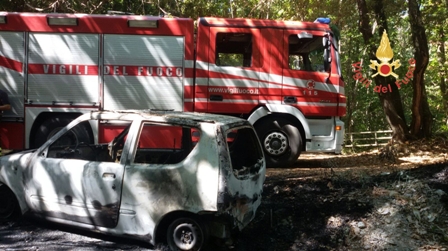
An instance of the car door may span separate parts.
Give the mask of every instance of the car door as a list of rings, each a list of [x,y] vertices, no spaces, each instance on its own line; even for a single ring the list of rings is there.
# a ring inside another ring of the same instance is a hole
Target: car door
[[[94,145],[83,142],[76,142],[77,137],[75,137],[78,124],[51,144],[38,151],[42,152],[35,159],[30,167],[31,179],[27,180],[27,195],[33,210],[46,216],[66,220],[106,227],[113,227],[117,225],[124,169],[124,165],[110,158],[104,157],[109,151],[107,145]]]

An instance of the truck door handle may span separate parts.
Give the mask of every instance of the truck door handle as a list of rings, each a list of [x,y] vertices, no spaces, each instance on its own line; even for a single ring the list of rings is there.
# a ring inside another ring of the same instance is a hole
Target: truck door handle
[[[297,98],[293,96],[285,96],[284,99],[284,103],[297,103]]]
[[[210,95],[210,101],[223,101],[223,96],[221,95]]]
[[[110,178],[115,179],[115,177],[116,177],[114,173],[103,173],[102,177],[105,178]]]

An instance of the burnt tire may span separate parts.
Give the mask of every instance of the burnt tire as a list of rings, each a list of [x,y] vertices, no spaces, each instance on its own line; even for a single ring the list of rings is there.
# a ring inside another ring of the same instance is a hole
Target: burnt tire
[[[280,116],[271,116],[262,119],[254,125],[265,155],[267,167],[275,168],[282,167],[287,167],[293,165],[297,160],[301,153],[302,145],[302,138],[299,129],[289,120]]]
[[[14,194],[10,189],[5,186],[0,186],[0,222],[7,221],[16,218],[19,214],[20,208],[16,198]]]
[[[198,219],[194,218],[187,217],[183,217],[175,220],[168,226],[167,233],[167,242],[171,250],[176,251],[197,251],[203,249],[207,241],[208,237],[207,232],[204,226]]]
[[[54,117],[47,119],[41,124],[36,132],[33,144],[31,144],[31,148],[37,148],[44,144],[44,143],[72,121],[74,118],[67,116],[62,116],[58,117]],[[93,136],[91,132],[90,125],[87,123],[83,124],[80,124],[75,128],[72,129],[73,134],[68,134],[64,136],[68,142],[67,145],[76,145],[82,142],[87,143],[93,143]]]

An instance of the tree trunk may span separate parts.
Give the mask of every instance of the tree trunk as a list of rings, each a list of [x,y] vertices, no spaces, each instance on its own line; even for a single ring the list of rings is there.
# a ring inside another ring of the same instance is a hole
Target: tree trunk
[[[398,88],[395,84],[395,78],[383,78],[385,77],[375,79],[376,86],[386,86],[391,88],[393,90],[391,92],[379,93],[379,97],[382,105],[383,110],[386,116],[386,118],[392,130],[392,137],[394,141],[401,142],[405,142],[409,135],[407,123],[406,124],[400,93]]]
[[[441,25],[438,29],[437,31],[439,39],[437,43],[437,53],[439,65],[441,67],[440,76],[440,85],[439,83],[440,90],[442,97],[443,106],[445,117],[445,122],[448,126],[448,98],[447,77],[448,75],[447,71],[447,67],[444,65],[447,60],[446,56],[446,52],[445,45],[446,37],[444,32],[443,25]]]
[[[412,80],[414,89],[413,94],[412,112],[411,131],[412,135],[418,138],[428,137],[430,136],[433,122],[432,119],[432,115],[429,108],[424,81],[424,73],[429,62],[429,52],[428,43],[423,24],[420,10],[420,6],[416,0],[408,0],[409,16],[409,21],[411,26],[412,40],[415,51],[414,55],[415,61],[414,79]]]
[[[381,87],[387,87],[388,93],[378,92],[380,101],[382,105],[383,111],[392,130],[392,136],[393,140],[401,142],[406,141],[408,134],[408,128],[406,122],[402,105],[400,93],[395,83],[395,79],[388,77],[376,76],[374,79],[375,87],[381,91]],[[360,18],[359,29],[363,36],[364,42],[368,46],[369,56],[370,60],[376,60],[375,51],[379,43],[373,43],[369,40],[373,37],[372,33],[372,29],[369,23],[368,9],[365,0],[357,0],[358,13]],[[387,18],[383,8],[384,4],[382,0],[376,0],[374,3],[374,15],[380,25],[379,32],[380,38],[386,28],[387,31]]]

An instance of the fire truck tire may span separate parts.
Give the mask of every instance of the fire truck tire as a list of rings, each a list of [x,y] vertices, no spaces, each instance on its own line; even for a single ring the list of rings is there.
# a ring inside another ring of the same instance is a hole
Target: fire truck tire
[[[43,144],[50,138],[63,128],[74,119],[70,117],[53,117],[44,121],[39,127],[36,133],[34,143],[32,146],[35,148],[39,147]],[[93,139],[89,132],[89,128],[85,125],[79,124],[73,131],[75,135],[69,139],[75,141],[70,143],[71,144],[76,145],[82,142],[87,143],[93,143]]]
[[[257,122],[254,126],[255,128],[263,148],[265,155],[267,167],[275,168],[282,167],[287,167],[293,165],[297,160],[300,155],[302,146],[302,138],[299,129],[289,120],[280,116],[269,116]]]

